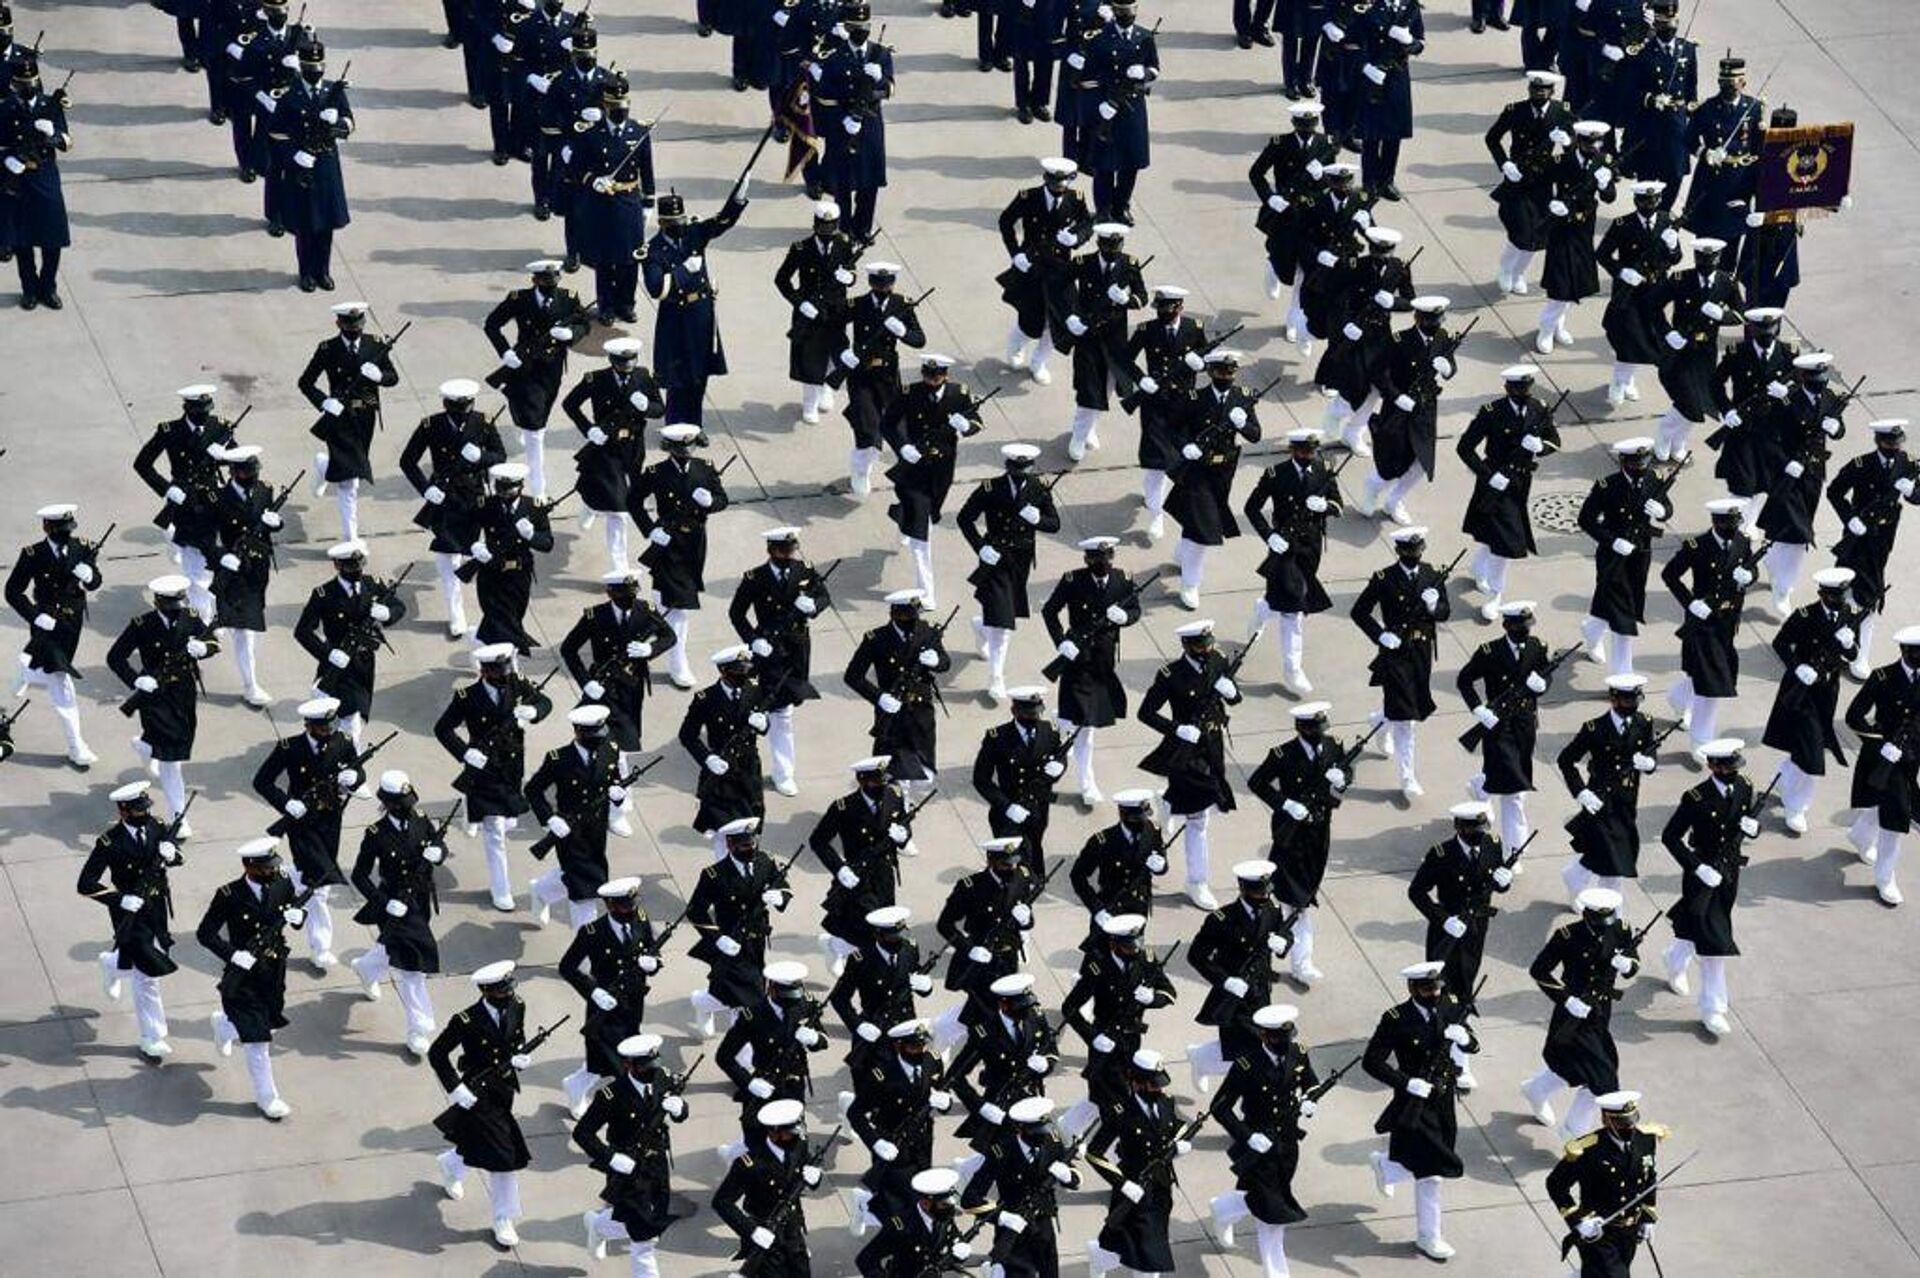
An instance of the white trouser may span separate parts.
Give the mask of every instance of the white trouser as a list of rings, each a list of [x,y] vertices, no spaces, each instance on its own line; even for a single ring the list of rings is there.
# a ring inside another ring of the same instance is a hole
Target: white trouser
[[[849,470],[851,491],[856,495],[863,495],[871,491],[872,483],[872,472],[880,450],[873,448],[862,448],[856,447],[849,452]]]
[[[1895,875],[1902,848],[1903,837],[1899,832],[1878,828],[1875,837],[1875,854],[1874,873],[1876,888],[1884,889],[1895,885]]]
[[[279,1096],[270,1061],[270,1043],[243,1043],[246,1066],[257,1104],[264,1106]]]
[[[1209,548],[1189,540],[1183,536],[1176,547],[1176,563],[1179,569],[1181,590],[1199,591],[1204,581],[1206,552]]]
[[[792,782],[795,778],[796,763],[793,706],[770,712],[767,736],[772,767],[772,776],[775,782]]]
[[[517,1172],[490,1172],[485,1172],[492,1217],[496,1222],[516,1220],[522,1216]],[[466,1163],[456,1150],[449,1149],[438,1156],[443,1172],[447,1179],[454,1181],[464,1180],[468,1170]]]
[[[1035,342],[1029,362],[1030,369],[1036,375],[1045,372],[1054,351],[1050,331],[1047,331]]]
[[[1301,909],[1296,916],[1291,930],[1292,942],[1288,955],[1290,970],[1296,974],[1311,967],[1315,946],[1315,923],[1316,907],[1308,906]]]
[[[625,1226],[614,1219],[611,1208],[603,1208],[592,1213],[591,1226],[596,1238],[611,1241],[630,1241],[631,1278],[658,1278],[659,1272],[656,1256],[656,1245],[655,1241],[633,1242]]]
[[[1617,391],[1624,391],[1634,386],[1638,365],[1620,362],[1615,362],[1612,367],[1610,378],[1611,387]]]
[[[1857,635],[1856,662],[1863,667],[1870,665],[1871,658],[1870,654],[1878,619],[1877,614],[1869,612],[1863,616],[1857,624]]]
[[[357,713],[340,715],[336,722],[337,728],[349,738],[357,750],[360,747],[365,724],[364,717]]]
[[[688,647],[688,635],[690,627],[690,618],[686,609],[670,608],[664,611],[664,619],[674,635],[676,642],[667,654],[670,675],[677,679],[690,680],[693,676]]]
[[[1790,759],[1783,759],[1779,766],[1782,803],[1787,816],[1804,816],[1814,800],[1818,778],[1808,775]]]
[[[1662,459],[1681,456],[1687,453],[1691,429],[1694,423],[1673,407],[1669,407],[1658,420],[1656,431],[1656,456]]]
[[[1364,453],[1363,445],[1368,447],[1366,438],[1373,413],[1381,403],[1377,391],[1371,391],[1357,407],[1348,404],[1344,397],[1336,395],[1328,407],[1326,418],[1339,424],[1325,428],[1327,434],[1337,431],[1340,439],[1351,449]]]
[[[1256,1222],[1256,1247],[1262,1268],[1263,1278],[1286,1278],[1290,1273],[1285,1247],[1286,1226],[1261,1222]]]
[[[914,587],[922,592],[930,602],[935,596],[934,576],[930,540],[918,538],[905,538],[914,574]]]
[[[1574,1088],[1572,1100],[1562,1126],[1562,1133],[1569,1139],[1575,1139],[1598,1129],[1601,1122],[1601,1112],[1597,1101],[1590,1089],[1583,1085]]]
[[[1170,481],[1165,471],[1156,469],[1145,469],[1143,473],[1142,490],[1145,507],[1151,516],[1158,516],[1162,514],[1166,497],[1170,487]]]
[[[1726,699],[1696,695],[1691,678],[1683,674],[1669,694],[1669,701],[1677,713],[1689,716],[1688,735],[1694,748],[1701,748],[1717,737],[1717,722],[1721,704]]]
[[[1303,273],[1297,272],[1293,283],[1284,324],[1290,330],[1297,330],[1297,334],[1289,334],[1295,339],[1306,339],[1308,324],[1302,305]]]
[[[305,935],[311,954],[316,957],[331,952],[334,933],[334,923],[330,905],[330,895],[333,889],[332,884],[315,887],[312,896],[305,905],[306,914]],[[305,892],[307,886],[298,868],[289,864],[288,873],[296,892]]]
[[[1700,967],[1700,982],[1697,1001],[1700,1014],[1704,1017],[1716,1014],[1724,1015],[1729,1009],[1725,957],[1698,956],[1694,942],[1676,939],[1667,947],[1664,957],[1669,976],[1683,974],[1696,957]]]
[[[1442,1180],[1438,1177],[1421,1177],[1414,1180],[1416,1231],[1419,1238],[1430,1242],[1442,1239],[1443,1208]],[[1398,1166],[1390,1161],[1389,1166]]]
[[[507,833],[511,820],[504,816],[488,816],[482,819],[480,837],[488,868],[491,895],[495,897],[510,897],[512,893],[507,853]]]
[[[437,571],[450,628],[463,633],[468,627],[465,610],[462,583],[455,572],[463,557],[450,553],[435,552],[435,558]]]
[[[599,915],[595,900],[570,901],[561,870],[556,866],[530,881],[529,891],[538,900],[550,908],[566,903],[570,926],[576,930],[592,922]]]
[[[167,802],[169,811],[178,814],[185,808],[187,798],[181,762],[154,762],[158,783]]]
[[[1768,551],[1764,559],[1774,600],[1781,609],[1785,607],[1798,583],[1810,549],[1807,545],[1789,542],[1776,541]]]
[[[182,574],[188,579],[187,603],[204,622],[211,624],[214,613],[214,602],[211,592],[213,576],[201,551],[190,546],[179,546]]]
[[[1609,675],[1633,674],[1634,636],[1612,630],[1599,618],[1588,616],[1581,623],[1582,639],[1590,649],[1600,648],[1604,642],[1608,657],[1607,662]]]
[[[1549,301],[1543,306],[1538,325],[1538,336],[1551,342],[1564,328],[1566,318],[1573,304],[1566,301]]]
[[[1097,429],[1101,415],[1098,410],[1076,406],[1072,416],[1070,426],[1070,439],[1073,444],[1082,447],[1098,447]]]
[[[392,967],[389,954],[384,944],[377,942],[364,953],[350,962],[358,979],[369,985],[377,985],[391,973],[405,1014],[408,1035],[432,1034],[438,1026],[425,975],[421,973]]]
[[[603,513],[605,542],[611,571],[624,571],[630,568],[628,533],[627,528],[629,517],[621,511]]]
[[[1225,1058],[1221,1045],[1217,1037],[1209,1040],[1192,1042],[1187,1045],[1187,1058],[1192,1084],[1196,1092],[1203,1093],[1210,1089],[1212,1079],[1225,1076],[1231,1065]]]
[[[257,670],[257,645],[262,632],[233,627],[227,629],[228,642],[242,683],[243,692],[251,694],[258,689]]]
[[[529,473],[525,490],[527,495],[534,500],[544,500],[546,496],[545,451],[545,430],[523,430],[519,431],[523,454],[523,459]]]
[[[1004,686],[1006,658],[1013,630],[1006,628],[982,625],[979,629],[990,673],[990,687],[997,688]]]
[[[1181,814],[1186,822],[1183,832],[1183,846],[1185,861],[1185,882],[1190,887],[1207,884],[1209,880],[1210,854],[1209,827],[1214,808],[1210,806],[1197,813]]]
[[[826,388],[822,383],[802,383],[801,409],[803,416],[817,416],[821,407],[821,400]]]
[[[1474,575],[1477,582],[1484,582],[1490,603],[1499,601],[1504,593],[1512,560],[1495,554],[1484,545],[1479,545],[1475,560]]]
[[[1402,786],[1417,781],[1416,766],[1416,722],[1407,720],[1387,720],[1385,731],[1389,750],[1398,770],[1398,776]]]
[[[1516,280],[1523,280],[1535,255],[1534,251],[1520,249],[1509,242],[1502,246],[1499,280],[1504,284]]]
[[[1279,624],[1276,634],[1276,646],[1281,656],[1285,673],[1290,677],[1303,673],[1305,613],[1285,612],[1279,614]]]
[[[90,754],[82,732],[76,692],[72,676],[65,673],[47,673],[29,669],[25,676],[25,683],[40,685],[46,689],[48,699],[61,726],[69,754]]]
[[[133,1006],[139,1037],[143,1043],[167,1038],[169,1029],[158,980],[135,970],[129,970]]]
[[[1104,1278],[1105,1274],[1120,1266],[1120,1259],[1117,1253],[1103,1247],[1095,1240],[1090,1240],[1087,1245],[1090,1278]],[[1156,1271],[1132,1270],[1136,1278],[1161,1278]]]
[[[360,479],[349,479],[339,482],[334,488],[341,529],[342,540],[350,541],[358,538],[358,511]]]
[[[1079,789],[1083,795],[1099,793],[1099,788],[1095,778],[1094,761],[1094,740],[1097,729],[1089,726],[1085,727],[1059,717],[1056,721],[1056,731],[1063,736],[1071,737],[1078,728],[1079,734],[1071,752],[1071,756]]]
[[[1525,809],[1526,794],[1522,792],[1517,794],[1489,796],[1489,800],[1493,805],[1501,839],[1507,848],[1516,849],[1522,845],[1530,831],[1530,827]]]
[[[1399,478],[1389,481],[1379,475],[1377,468],[1370,472],[1365,482],[1362,506],[1389,510],[1402,504],[1411,493],[1425,478],[1424,473],[1417,464],[1412,466]]]

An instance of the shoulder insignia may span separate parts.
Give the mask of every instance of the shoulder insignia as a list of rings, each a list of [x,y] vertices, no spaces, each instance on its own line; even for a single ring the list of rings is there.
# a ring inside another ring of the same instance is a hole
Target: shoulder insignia
[[[1672,1132],[1670,1128],[1663,1124],[1641,1122],[1638,1126],[1638,1130],[1647,1134],[1658,1140],[1662,1140],[1671,1136]]]
[[[1587,1134],[1567,1143],[1564,1148],[1563,1158],[1569,1161],[1580,1157],[1597,1142],[1598,1132]]]

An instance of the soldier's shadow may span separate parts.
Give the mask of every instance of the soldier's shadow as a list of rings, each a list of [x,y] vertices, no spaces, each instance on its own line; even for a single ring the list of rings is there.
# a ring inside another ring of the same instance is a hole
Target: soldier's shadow
[[[310,1245],[335,1246],[352,1242],[368,1243],[425,1256],[439,1255],[452,1246],[468,1241],[475,1231],[452,1229],[437,1206],[446,1201],[438,1185],[418,1181],[403,1195],[385,1195],[357,1201],[314,1201],[280,1211],[252,1211],[241,1214],[233,1226],[243,1236],[294,1238]]]

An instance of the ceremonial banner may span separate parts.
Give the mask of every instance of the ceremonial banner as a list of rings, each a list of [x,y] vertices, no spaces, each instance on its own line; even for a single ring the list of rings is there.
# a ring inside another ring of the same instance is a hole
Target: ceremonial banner
[[[1849,192],[1855,125],[1848,123],[1765,130],[1760,153],[1757,193],[1757,209],[1769,213],[1817,208],[1835,209]]]

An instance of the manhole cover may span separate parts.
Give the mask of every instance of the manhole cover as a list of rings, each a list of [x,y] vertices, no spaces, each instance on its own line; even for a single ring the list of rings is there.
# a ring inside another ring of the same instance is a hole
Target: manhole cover
[[[1578,533],[1578,514],[1587,493],[1582,489],[1563,489],[1555,491],[1535,492],[1530,499],[1529,512],[1536,529],[1564,534]]]

